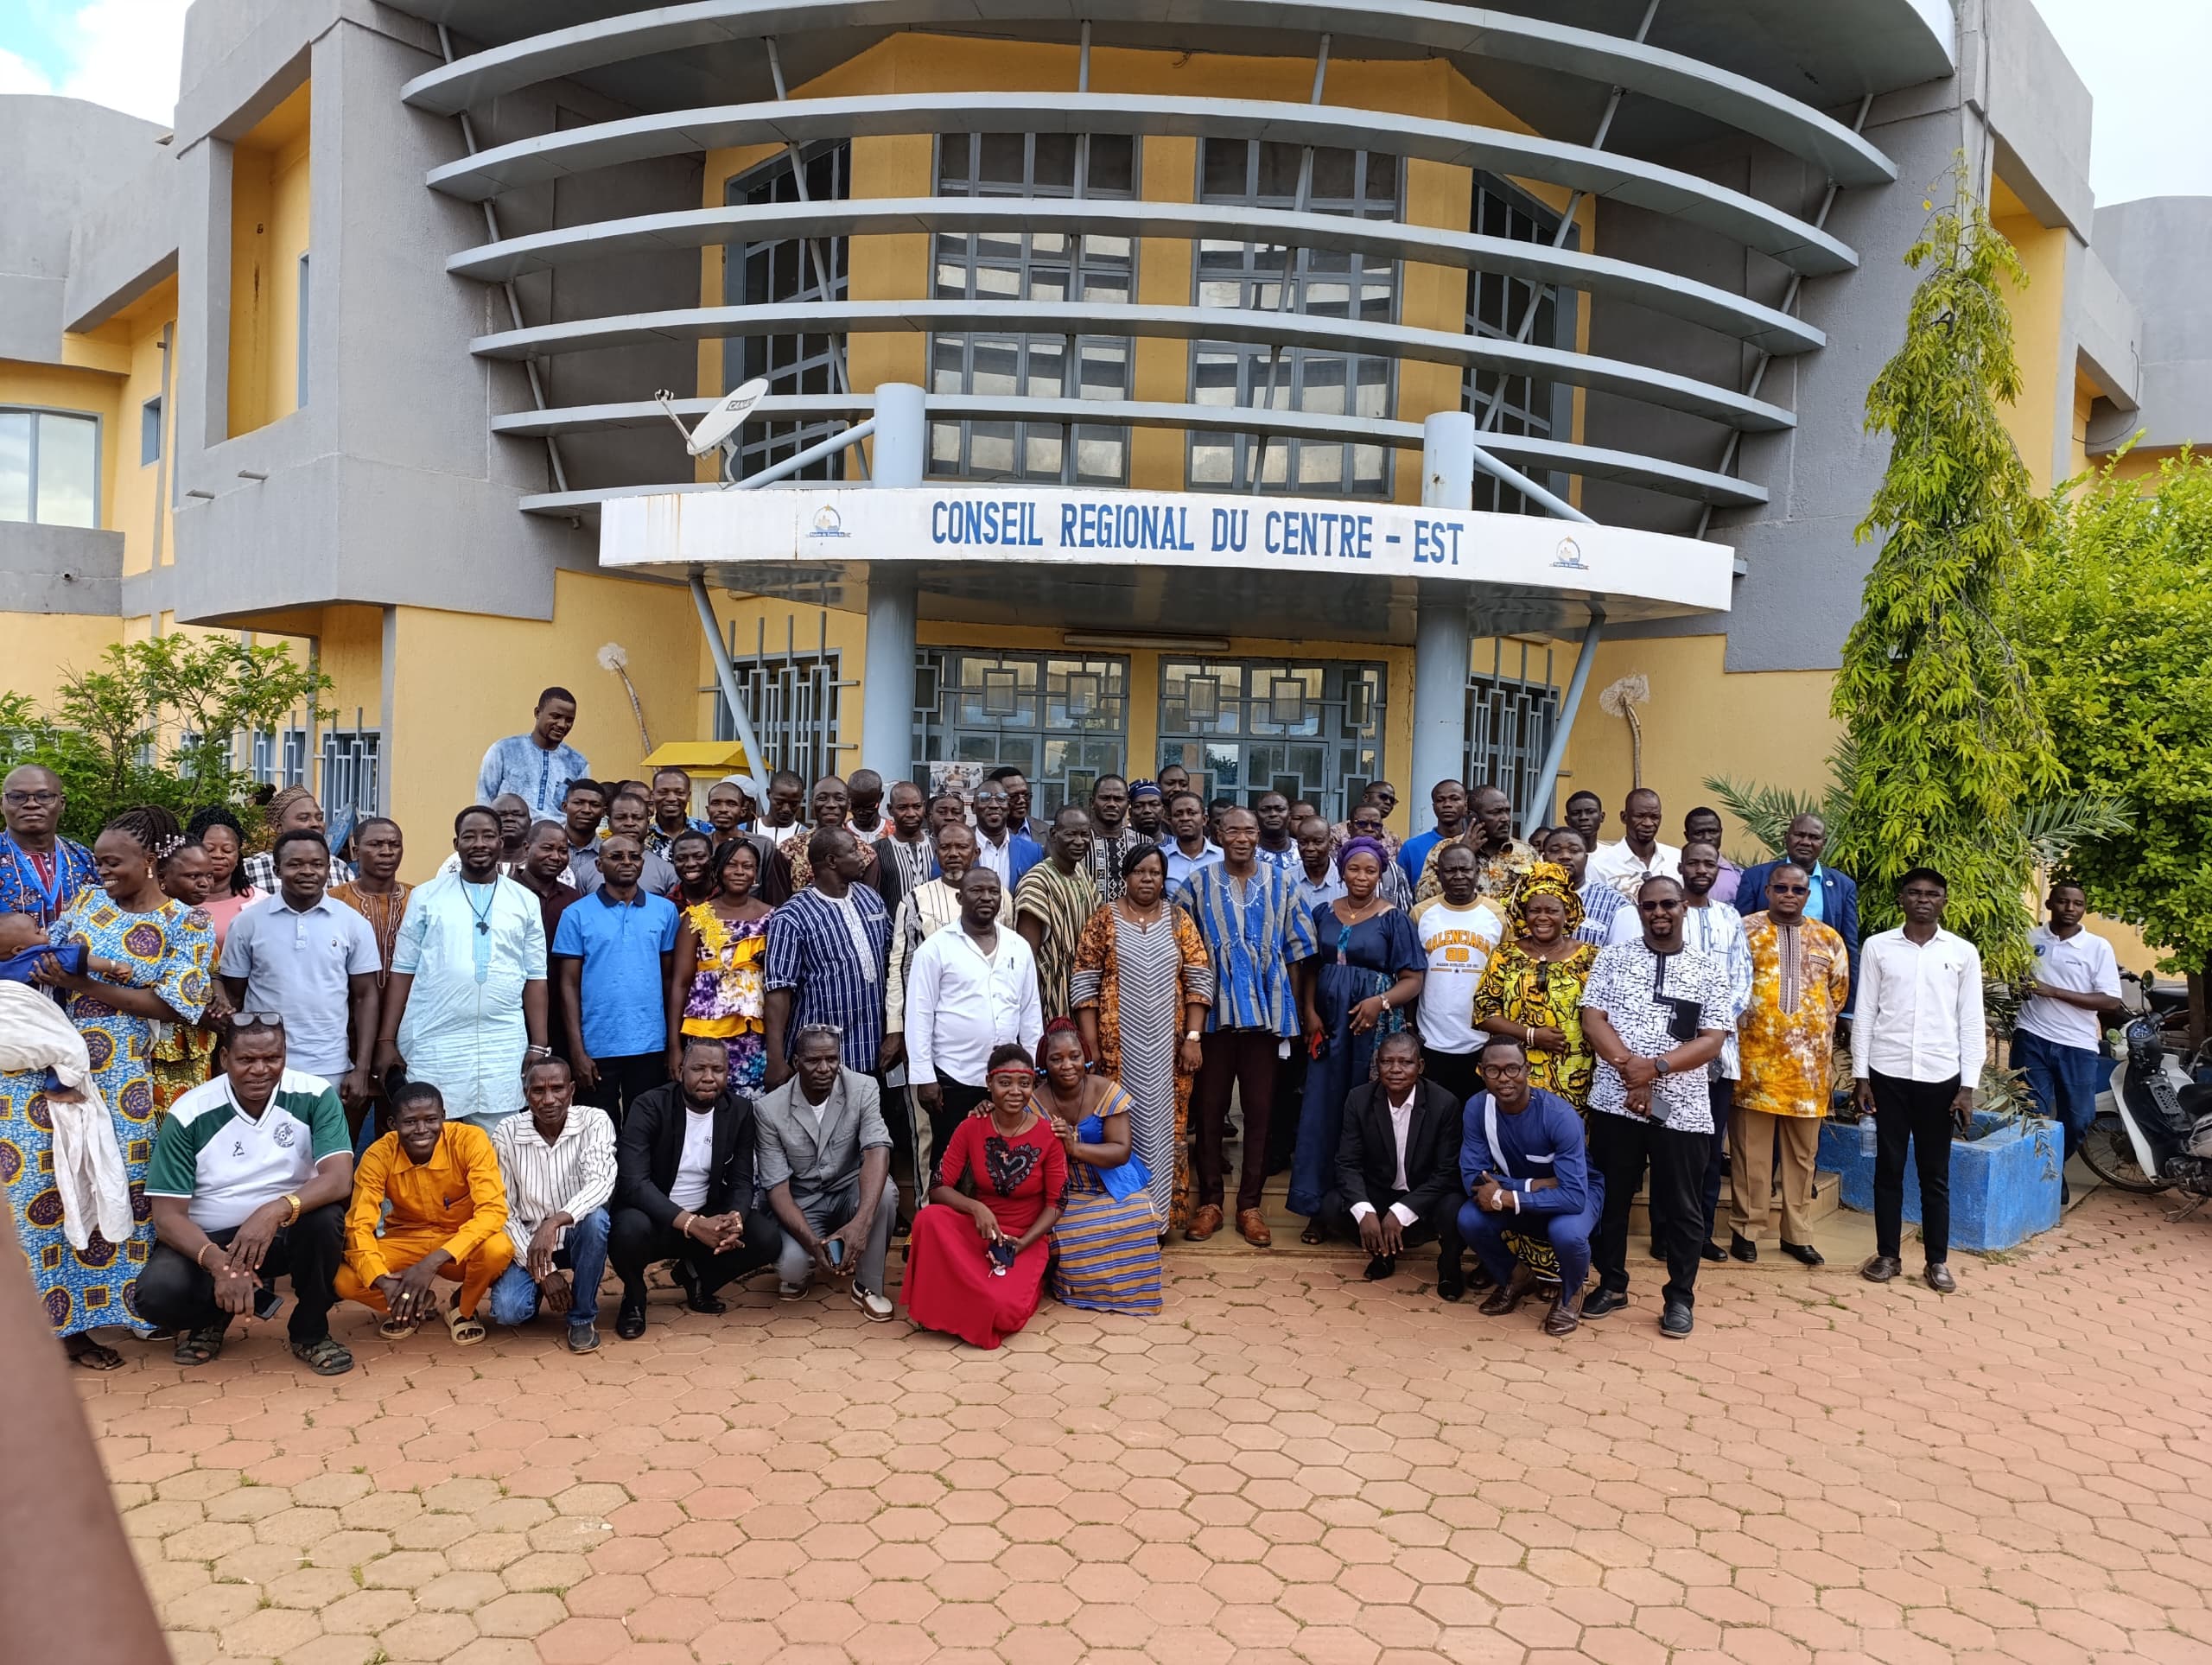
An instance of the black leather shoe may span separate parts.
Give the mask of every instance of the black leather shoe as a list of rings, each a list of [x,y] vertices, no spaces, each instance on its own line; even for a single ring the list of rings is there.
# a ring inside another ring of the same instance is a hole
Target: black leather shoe
[[[1700,1258],[1706,1261],[1719,1262],[1726,1261],[1728,1257],[1728,1252],[1707,1240],[1700,1247]]]
[[[1878,1283],[1887,1283],[1900,1274],[1902,1268],[1898,1257],[1877,1254],[1862,1265],[1860,1275],[1867,1281]]]
[[[1394,1275],[1395,1268],[1395,1257],[1391,1255],[1378,1254],[1372,1256],[1364,1269],[1363,1275],[1368,1281],[1383,1281]]]
[[[1783,1242],[1780,1245],[1782,1252],[1805,1266],[1815,1267],[1825,1264],[1824,1256],[1810,1244],[1802,1245]]]
[[[1649,1258],[1656,1261],[1663,1261],[1666,1258],[1656,1239],[1648,1245]]]
[[[1955,1293],[1957,1286],[1945,1262],[1936,1261],[1927,1264],[1923,1276],[1928,1287],[1937,1293],[1946,1294]]]
[[[1625,1292],[1600,1287],[1590,1294],[1584,1301],[1580,1309],[1580,1316],[1586,1320],[1599,1319],[1629,1305],[1629,1299]]]
[[[1732,1257],[1739,1261],[1748,1263],[1757,1262],[1758,1253],[1757,1243],[1739,1234],[1732,1233],[1728,1252]]]
[[[646,1327],[646,1298],[643,1290],[632,1291],[626,1288],[620,1301],[616,1325],[616,1333],[621,1339],[632,1340],[641,1337]]]
[[[1688,1303],[1678,1300],[1667,1302],[1659,1325],[1662,1335],[1669,1338],[1681,1338],[1690,1335],[1694,1326],[1692,1309]]]
[[[1440,1262],[1438,1273],[1437,1292],[1440,1299],[1450,1302],[1458,1302],[1466,1293],[1467,1283],[1460,1265],[1456,1262]]]

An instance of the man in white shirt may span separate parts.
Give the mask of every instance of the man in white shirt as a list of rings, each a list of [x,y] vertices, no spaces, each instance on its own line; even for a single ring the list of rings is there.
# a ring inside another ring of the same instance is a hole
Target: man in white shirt
[[[1224,860],[1222,848],[1207,837],[1205,802],[1193,792],[1178,792],[1168,801],[1166,813],[1171,837],[1163,845],[1167,867],[1166,895],[1170,903],[1179,893],[1192,873],[1201,867],[1217,864]]]
[[[1707,1261],[1720,1261],[1729,1254],[1747,1263],[1757,1259],[1756,1243],[1737,1233],[1728,1251],[1711,1241],[1722,1179],[1728,1168],[1726,1143],[1740,1065],[1735,1025],[1751,999],[1752,964],[1740,914],[1712,895],[1721,869],[1718,845],[1698,841],[1681,847],[1680,873],[1685,903],[1682,927],[1683,946],[1723,966],[1729,990],[1728,1028],[1719,1058],[1707,1071],[1713,1125],[1703,1187],[1701,1257]],[[1635,910],[1624,907],[1616,916],[1610,933],[1612,943],[1641,941],[1643,927]]]
[[[1919,1176],[1926,1283],[1941,1294],[1957,1287],[1948,1267],[1949,1159],[1952,1128],[1968,1128],[1986,1051],[1980,956],[1974,946],[1939,925],[1948,891],[1945,877],[1929,867],[1916,867],[1903,876],[1898,894],[1905,925],[1868,938],[1862,945],[1852,1039],[1854,1095],[1859,1111],[1876,1119],[1877,1152],[1874,1181],[1877,1252],[1861,1268],[1870,1281],[1887,1282],[1900,1274],[1904,1166],[1910,1144]]]
[[[1657,834],[1664,816],[1659,794],[1649,788],[1640,787],[1630,791],[1620,813],[1624,836],[1619,842],[1599,844],[1590,857],[1586,878],[1610,885],[1633,902],[1642,879],[1653,874],[1679,877],[1681,849],[1658,842]]]
[[[530,1321],[540,1309],[566,1316],[568,1348],[577,1354],[595,1350],[600,1342],[595,1323],[611,1225],[609,1207],[618,1173],[613,1123],[605,1111],[589,1104],[573,1104],[574,1081],[567,1061],[555,1057],[530,1061],[522,1079],[526,1114],[510,1116],[493,1130],[493,1140],[509,1202],[506,1230],[515,1247],[515,1259],[488,1291],[489,1317],[496,1323],[517,1327]]]
[[[1604,1179],[1605,1200],[1592,1254],[1601,1285],[1583,1304],[1581,1317],[1595,1319],[1627,1305],[1626,1241],[1630,1209],[1649,1164],[1652,1234],[1669,1268],[1660,1325],[1662,1336],[1679,1339],[1692,1332],[1703,1179],[1709,1159],[1713,1122],[1707,1067],[1718,1058],[1733,1022],[1726,972],[1719,962],[1686,948],[1682,921],[1688,910],[1680,879],[1654,874],[1640,886],[1636,905],[1643,928],[1638,941],[1601,950],[1583,992],[1581,1013],[1586,1037],[1598,1061],[1590,1096],[1589,1158]]]
[[[1438,1293],[1446,1301],[1462,1299],[1465,1287],[1458,1214],[1464,1199],[1458,1160],[1461,1133],[1460,1102],[1439,1084],[1422,1080],[1421,1045],[1411,1033],[1402,1030],[1384,1038],[1375,1048],[1376,1079],[1356,1086],[1346,1101],[1333,1185],[1324,1198],[1321,1214],[1335,1232],[1354,1231],[1370,1257],[1363,1276],[1373,1282],[1393,1276],[1399,1253],[1433,1238],[1439,1242]]]
[[[1001,1043],[1017,1042],[1033,1053],[1044,1027],[1033,955],[1020,932],[997,925],[1004,896],[996,874],[980,865],[970,869],[959,885],[962,914],[957,928],[943,930],[928,938],[916,953],[907,976],[906,1039],[909,1074],[921,1107],[930,1118],[934,1151],[942,1152],[963,1119],[986,1099],[986,1069],[991,1051]]]
[[[978,835],[963,822],[951,821],[936,828],[932,840],[938,874],[912,887],[899,900],[893,925],[885,985],[885,1039],[880,1057],[886,1075],[905,1062],[907,990],[914,957],[926,940],[957,923],[961,914],[959,885],[977,860]],[[903,1137],[894,1128],[894,1138],[912,1161],[918,1204],[931,1189],[927,1177],[933,1159],[928,1116],[917,1113],[912,1090],[917,1084],[909,1071],[906,1087],[896,1089],[896,1114],[908,1124]]]
[[[1412,919],[1427,959],[1420,1001],[1418,1026],[1426,1077],[1464,1103],[1482,1090],[1478,1051],[1489,1038],[1471,1026],[1471,1001],[1488,960],[1504,932],[1503,918],[1478,896],[1478,860],[1474,851],[1455,842],[1441,849],[1435,862],[1442,894],[1418,906]]]
[[[2010,1058],[2012,1068],[2022,1071],[2040,1112],[2062,1122],[2065,1156],[2072,1157],[2095,1115],[2095,1103],[2112,1068],[2100,1051],[2100,1012],[2119,1007],[2120,990],[2116,959],[2109,943],[2082,927],[2087,897],[2080,885],[2062,879],[2053,883],[2047,899],[2050,925],[2035,928],[2029,937],[2036,964],[2031,992],[2018,1013]]]

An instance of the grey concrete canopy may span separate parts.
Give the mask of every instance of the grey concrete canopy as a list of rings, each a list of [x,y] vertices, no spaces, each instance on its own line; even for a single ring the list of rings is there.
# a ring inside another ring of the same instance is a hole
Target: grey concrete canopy
[[[619,60],[808,31],[928,27],[986,28],[1094,20],[1147,24],[1165,48],[1210,31],[1239,29],[1331,36],[1347,56],[1366,42],[1429,51],[1449,58],[1510,62],[1619,86],[1709,117],[1815,165],[1843,187],[1885,183],[1896,177],[1896,167],[1869,141],[1829,117],[1749,78],[1649,45],[1529,17],[1428,0],[1401,0],[1388,8],[1351,5],[1338,0],[696,0],[691,3],[601,19],[486,49],[412,79],[402,97],[418,107],[448,115],[516,90]]]

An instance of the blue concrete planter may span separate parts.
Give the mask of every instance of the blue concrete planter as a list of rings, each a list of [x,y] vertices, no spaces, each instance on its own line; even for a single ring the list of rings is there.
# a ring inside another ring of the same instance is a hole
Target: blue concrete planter
[[[1952,1141],[1950,1168],[1951,1242],[1955,1247],[1980,1252],[2005,1249],[2058,1224],[2063,1139],[2056,1122],[2040,1118],[2018,1122],[1986,1112],[1976,1113],[1973,1139]],[[1876,1140],[1874,1122],[1870,1116],[1856,1123],[1822,1122],[1817,1166],[1840,1174],[1842,1204],[1856,1211],[1872,1212]],[[1910,1159],[1905,1168],[1903,1217],[1910,1223],[1922,1219],[1917,1172]]]

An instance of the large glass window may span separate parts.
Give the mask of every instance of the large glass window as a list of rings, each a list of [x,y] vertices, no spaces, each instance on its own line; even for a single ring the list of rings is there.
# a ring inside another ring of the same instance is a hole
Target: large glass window
[[[1118,658],[927,648],[919,655],[917,677],[914,779],[926,781],[929,763],[959,761],[1019,767],[1032,784],[1032,816],[1048,817],[1067,803],[1085,804],[1099,774],[1123,772],[1127,740],[1128,661]]]
[[[827,238],[731,242],[725,252],[725,303],[756,306],[815,300],[844,300],[848,292],[848,238]],[[765,377],[775,396],[840,393],[835,365],[846,343],[842,334],[800,331],[733,338],[725,342],[724,371],[728,387]],[[742,427],[736,472],[741,478],[841,431],[843,423],[827,418],[807,422],[757,420]],[[801,200],[798,179],[787,156],[781,156],[731,180],[726,191],[732,205],[762,206]],[[847,200],[849,193],[850,146],[842,143],[815,146],[802,153],[806,200]],[[840,478],[841,459],[834,455],[808,466],[799,478]]]
[[[99,424],[95,417],[45,410],[0,409],[0,521],[26,521],[51,525],[91,528],[98,526]]]
[[[1466,705],[1467,761],[1463,778],[1476,785],[1493,785],[1505,792],[1514,809],[1516,828],[1523,833],[1549,820],[1549,805],[1530,802],[1559,720],[1559,702],[1551,649],[1527,643],[1493,640],[1491,666],[1469,676]]]
[[[1469,274],[1466,334],[1493,340],[1520,340],[1547,346],[1560,345],[1563,315],[1555,287],[1491,271],[1476,270]],[[1484,430],[1520,435],[1550,436],[1558,387],[1548,380],[1471,367],[1463,384],[1463,408],[1474,414]],[[1550,245],[1560,226],[1557,215],[1494,176],[1478,173],[1472,178],[1469,225],[1476,234]],[[1487,476],[1477,477],[1473,508],[1506,512],[1548,512],[1521,493]],[[1525,336],[1522,330],[1533,305],[1535,314]]]
[[[1160,764],[1179,763],[1192,773],[1193,788],[1205,797],[1227,796],[1249,805],[1270,790],[1313,802],[1335,821],[1381,769],[1385,668],[1374,664],[1167,659],[1162,661],[1160,721]]]
[[[1113,235],[1012,232],[940,234],[936,238],[934,295],[937,299],[1127,304],[1134,298],[1135,240]],[[1126,400],[1132,395],[1132,344],[1126,335],[937,333],[931,342],[931,388],[934,392],[1024,398]],[[1127,200],[1135,195],[1136,144],[1129,137],[1021,133],[945,135],[938,140],[937,193],[944,196]],[[1077,424],[1071,453],[1066,423],[1038,422],[941,421],[931,423],[930,470],[935,475],[989,480],[1121,486],[1128,477],[1128,436],[1126,426]]]
[[[1395,360],[1369,353],[1201,341],[1192,349],[1192,400],[1203,404],[1293,410],[1347,417],[1344,439],[1276,439],[1266,445],[1262,488],[1312,494],[1388,495],[1389,449],[1353,438],[1355,422],[1387,420],[1394,404]],[[1398,285],[1397,263],[1374,256],[1250,243],[1201,240],[1194,277],[1200,306],[1383,322],[1395,319]],[[1300,208],[1300,147],[1285,143],[1201,139],[1198,149],[1200,201],[1282,211]],[[1309,212],[1384,219],[1399,216],[1402,171],[1398,157],[1363,151],[1316,148],[1303,207]],[[1249,490],[1261,442],[1254,435],[1192,431],[1189,442],[1188,481],[1192,489]]]

